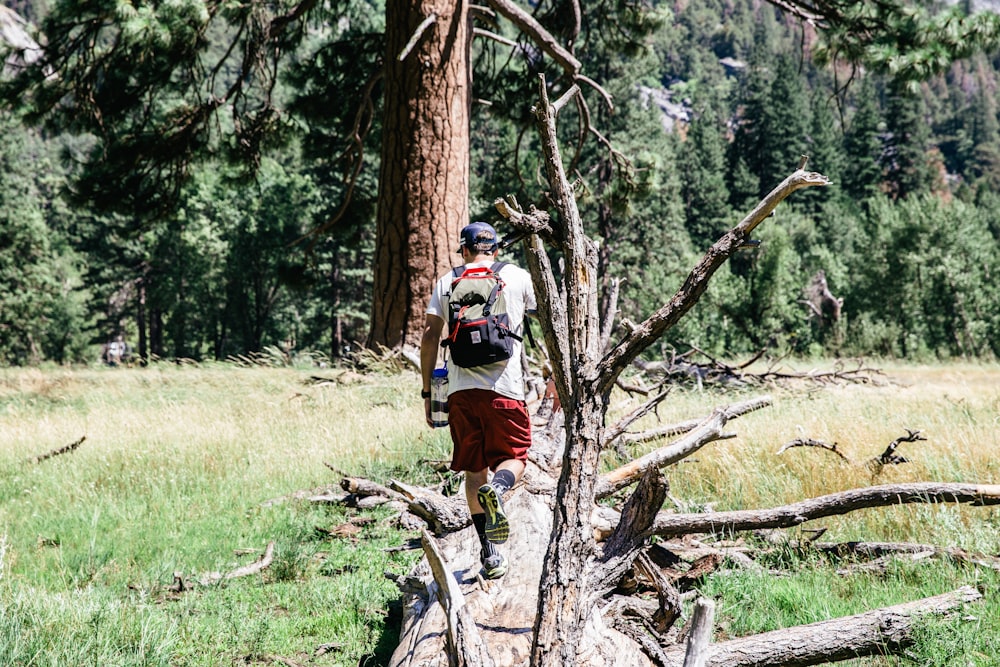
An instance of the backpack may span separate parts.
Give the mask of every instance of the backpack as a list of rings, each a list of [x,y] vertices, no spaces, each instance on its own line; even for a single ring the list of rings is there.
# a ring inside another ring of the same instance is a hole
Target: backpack
[[[512,356],[515,342],[523,339],[511,330],[503,291],[504,283],[498,274],[505,262],[497,262],[488,267],[454,268],[448,307],[449,334],[440,344],[449,350],[453,361],[458,367],[471,368],[506,360]]]

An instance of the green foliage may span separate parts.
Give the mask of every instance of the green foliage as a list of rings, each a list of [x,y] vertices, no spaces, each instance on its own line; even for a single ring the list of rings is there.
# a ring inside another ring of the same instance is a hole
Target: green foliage
[[[43,358],[62,362],[71,359],[80,349],[79,331],[83,324],[80,300],[73,291],[79,284],[75,256],[66,246],[65,239],[48,224],[40,179],[46,175],[33,170],[48,163],[44,145],[5,114],[0,113],[0,131],[5,139],[0,149],[0,364],[39,363]]]
[[[983,215],[975,209],[960,203],[945,205],[933,198],[926,197],[893,204],[876,199],[865,218],[862,244],[868,252],[856,255],[849,269],[852,275],[865,276],[847,285],[846,302],[860,319],[851,326],[860,344],[883,339],[882,351],[912,357],[997,355],[996,334],[999,316],[996,300],[991,298],[992,274],[1000,259],[996,242]],[[869,329],[874,325],[884,333],[876,334]]]
[[[904,8],[901,3],[826,3],[818,44],[803,39],[800,23],[768,3],[710,1],[680,5],[625,3],[589,7],[577,27],[558,3],[540,3],[535,16],[556,36],[573,42],[584,73],[612,95],[614,110],[587,84],[588,117],[567,106],[560,118],[565,160],[583,186],[579,203],[590,232],[599,242],[605,306],[609,279],[622,276],[621,316],[641,320],[672,295],[700,254],[794,168],[803,152],[834,186],[796,192],[759,233],[765,244],[759,252],[743,251],[717,277],[702,303],[664,339],[664,346],[693,341],[716,352],[746,350],[771,341],[790,350],[942,356],[995,355],[996,310],[985,296],[1000,230],[994,192],[1000,191],[1000,133],[995,96],[998,62],[983,55],[950,66],[951,59],[993,43],[995,19]],[[0,361],[7,364],[92,360],[93,346],[121,333],[147,357],[216,358],[290,349],[336,358],[365,336],[370,309],[381,116],[384,8],[379,2],[336,2],[261,30],[284,9],[193,1],[165,6],[66,2],[17,5],[26,15],[45,18],[46,60],[0,83],[4,103],[47,129],[44,135],[10,129],[3,180],[5,246],[0,247]],[[545,206],[537,182],[539,148],[529,112],[540,71],[556,95],[570,83],[544,56],[487,39],[475,39],[470,194],[473,216],[491,218],[493,199],[506,193]],[[886,205],[883,198],[919,199],[923,211],[926,193],[958,200],[929,215],[934,225],[961,217],[973,242],[919,226],[925,244],[911,247],[905,237],[917,216]],[[819,269],[846,304],[835,328],[809,323],[800,292]],[[691,114],[666,132],[654,95]],[[845,88],[844,67],[823,67],[834,55],[867,65]],[[595,126],[619,153],[611,154],[599,140],[576,141],[583,122]],[[514,40],[519,37],[507,21],[487,26]],[[956,257],[974,257],[974,270],[958,271]]]

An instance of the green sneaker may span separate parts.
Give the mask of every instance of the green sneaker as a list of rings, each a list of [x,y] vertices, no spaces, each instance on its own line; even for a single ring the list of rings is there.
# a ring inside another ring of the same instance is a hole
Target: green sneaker
[[[488,541],[495,544],[505,543],[509,537],[509,524],[508,519],[504,511],[500,495],[495,487],[487,483],[479,488],[477,494],[478,501],[484,510],[486,517],[485,536]]]
[[[488,579],[497,579],[503,577],[507,572],[507,561],[500,553],[495,553],[482,559],[483,571],[483,576]]]

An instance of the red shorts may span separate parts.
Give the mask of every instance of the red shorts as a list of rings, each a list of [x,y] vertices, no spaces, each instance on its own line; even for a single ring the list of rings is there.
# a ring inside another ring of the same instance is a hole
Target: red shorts
[[[449,424],[454,447],[451,470],[476,472],[488,468],[494,470],[503,461],[513,459],[523,461],[527,459],[527,452],[531,444],[531,430],[530,419],[523,401],[508,398],[489,390],[471,389],[456,392],[449,396]]]

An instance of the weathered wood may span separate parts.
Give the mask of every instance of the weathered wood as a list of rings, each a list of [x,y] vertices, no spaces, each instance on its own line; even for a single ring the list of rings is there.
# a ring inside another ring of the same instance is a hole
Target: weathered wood
[[[691,630],[688,640],[683,667],[706,667],[712,635],[714,620],[715,603],[711,600],[706,598],[700,598],[695,602],[691,626]]]
[[[480,576],[479,547],[473,527],[435,539],[443,558],[457,582],[467,607],[497,667],[524,667],[529,664],[537,597],[548,536],[551,531],[554,503],[551,493],[536,494],[521,485],[505,497],[505,508],[511,519],[511,537],[500,549],[510,561],[509,571],[502,579],[494,581],[485,580]],[[440,604],[433,603],[433,594],[426,589],[433,586],[431,571],[425,558],[406,579],[404,612],[399,644],[389,663],[390,667],[448,667],[446,639],[447,619]],[[643,667],[652,665],[639,646],[598,619],[591,620],[582,630],[581,654],[589,657],[578,665],[623,665]],[[595,607],[588,616],[601,616]],[[423,587],[415,585],[420,579],[427,583]]]
[[[600,582],[592,586],[590,594],[602,596],[615,586],[626,570],[630,568],[645,542],[645,533],[655,518],[666,497],[668,486],[657,468],[648,468],[636,489],[626,503],[622,513],[622,518],[604,546],[600,567],[594,573],[594,582]]]
[[[713,644],[708,648],[707,667],[801,667],[862,657],[894,653],[912,644],[914,623],[923,616],[948,614],[971,602],[981,599],[981,594],[973,588],[967,586],[945,594],[841,618],[788,628]],[[675,648],[667,651],[668,658],[680,665],[684,650]]]
[[[390,483],[390,489],[397,494],[401,494],[407,503],[409,511],[424,520],[430,527],[435,535],[439,536],[459,531],[471,525],[471,517],[469,513],[467,504],[461,496],[446,497],[434,491],[405,484],[394,479]]]
[[[603,498],[632,483],[648,469],[653,468],[659,469],[683,459],[709,443],[727,437],[721,432],[729,420],[771,404],[771,399],[768,395],[737,404],[716,409],[700,426],[691,431],[683,438],[601,476],[595,492],[597,498]]]
[[[814,519],[843,514],[862,509],[912,503],[970,503],[974,505],[1000,504],[1000,485],[987,485],[927,482],[876,486],[831,494],[775,508],[754,510],[743,510],[697,514],[672,514],[660,512],[651,529],[652,534],[668,536],[695,533],[726,533],[759,529],[792,527]]]
[[[434,538],[428,531],[424,530],[422,534],[422,542],[426,558],[437,586],[437,597],[445,612],[448,627],[449,661],[451,667],[493,667],[494,663],[473,619],[465,605],[465,600],[454,576],[447,566]]]

